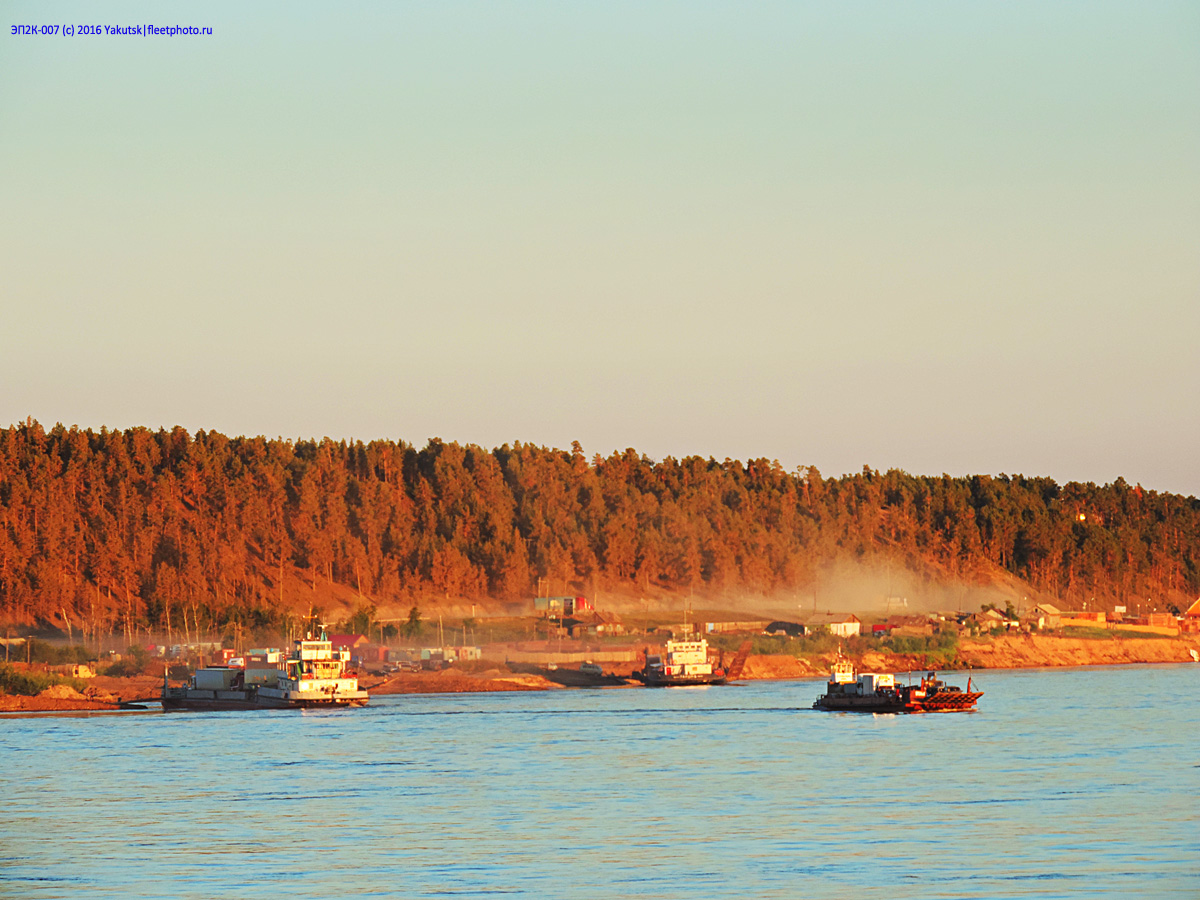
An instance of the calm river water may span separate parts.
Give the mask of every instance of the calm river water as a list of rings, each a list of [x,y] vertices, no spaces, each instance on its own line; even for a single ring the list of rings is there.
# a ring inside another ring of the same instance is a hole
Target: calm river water
[[[822,687],[818,682],[755,683],[727,687],[379,697],[367,709],[322,713],[183,713],[0,718],[0,896],[14,898],[202,898],[510,896],[536,898],[1077,898],[1090,897],[1197,898],[1200,892],[1200,665],[973,673],[974,685],[986,692],[977,713],[918,716],[833,715],[808,709]]]

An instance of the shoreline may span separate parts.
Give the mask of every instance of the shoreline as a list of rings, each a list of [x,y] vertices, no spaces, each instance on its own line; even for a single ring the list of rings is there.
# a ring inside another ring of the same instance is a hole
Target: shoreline
[[[850,658],[859,670],[884,672],[957,671],[1000,669],[1078,668],[1093,666],[1192,663],[1191,649],[1200,651],[1200,635],[1154,638],[1118,638],[1102,640],[1054,635],[1025,634],[960,640],[953,657],[936,661],[923,654],[911,655],[870,652]],[[535,674],[513,673],[496,667],[479,672],[465,672],[448,669],[437,672],[403,673],[387,677],[363,677],[363,687],[374,695],[501,692],[594,689],[566,687]],[[126,679],[100,677],[96,681],[106,698],[0,694],[0,713],[116,711],[128,710],[131,703],[156,703],[160,678],[144,675]],[[835,654],[810,657],[759,654],[748,657],[741,681],[818,679],[826,677]]]

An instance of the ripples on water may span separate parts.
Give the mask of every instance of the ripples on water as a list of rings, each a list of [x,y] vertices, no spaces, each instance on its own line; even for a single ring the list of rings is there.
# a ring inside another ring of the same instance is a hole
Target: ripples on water
[[[819,682],[755,683],[729,687],[379,697],[367,709],[331,712],[194,713],[0,719],[0,897],[196,897],[276,898],[284,890],[303,896],[469,897],[496,894],[542,898],[913,898],[1200,897],[1198,665],[975,673],[975,685],[987,692],[977,714],[873,716],[813,712]]]

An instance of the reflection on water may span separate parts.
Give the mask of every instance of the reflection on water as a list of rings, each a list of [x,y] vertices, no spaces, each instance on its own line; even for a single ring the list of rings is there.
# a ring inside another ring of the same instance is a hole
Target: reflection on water
[[[984,695],[978,713],[905,717],[820,713],[808,708],[822,688],[817,682],[766,683],[682,690],[631,690],[382,697],[360,710],[300,713],[280,711],[0,719],[0,783],[6,796],[0,824],[0,897],[268,897],[303,886],[304,896],[436,896],[825,898],[1200,897],[1200,843],[1196,830],[1200,759],[1199,666],[972,673]]]

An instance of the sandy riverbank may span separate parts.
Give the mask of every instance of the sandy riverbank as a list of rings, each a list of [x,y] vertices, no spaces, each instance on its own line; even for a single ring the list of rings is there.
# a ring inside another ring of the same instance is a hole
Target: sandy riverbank
[[[861,671],[892,672],[916,671],[929,668],[962,669],[1068,667],[1133,664],[1193,662],[1189,650],[1200,650],[1200,639],[1195,635],[1173,638],[1136,638],[1086,639],[1052,635],[1008,635],[991,638],[965,639],[959,642],[953,665],[932,666],[924,656],[869,652],[854,660]],[[781,679],[827,676],[832,657],[797,658],[787,655],[759,655],[749,657],[743,676],[748,679]]]
[[[161,677],[143,675],[126,678],[99,676],[89,680],[83,694],[63,685],[56,685],[34,696],[0,694],[0,712],[43,711],[105,710],[120,709],[122,704],[158,698],[162,682]]]
[[[1110,639],[1085,639],[1054,635],[1012,635],[977,641],[967,640],[959,643],[958,658],[963,667],[982,668],[1018,668],[1192,662],[1190,650],[1200,651],[1200,635],[1190,635],[1171,638],[1134,638],[1120,636],[1119,631]]]

